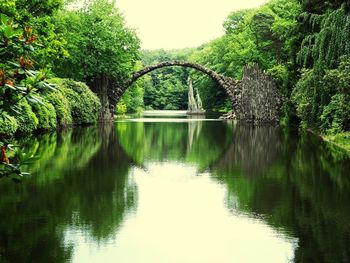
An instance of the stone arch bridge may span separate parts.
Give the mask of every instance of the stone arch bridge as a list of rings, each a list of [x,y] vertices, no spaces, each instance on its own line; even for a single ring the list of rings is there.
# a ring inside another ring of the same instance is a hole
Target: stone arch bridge
[[[232,109],[236,119],[247,122],[262,123],[277,123],[279,119],[279,108],[281,100],[273,80],[262,71],[259,68],[257,64],[252,64],[245,67],[242,80],[239,81],[229,77],[219,74],[214,71],[199,64],[183,61],[173,60],[175,61],[168,61],[146,67],[132,74],[131,79],[129,80],[123,85],[114,90],[114,101],[118,101],[126,90],[137,80],[143,76],[155,70],[165,67],[178,66],[192,68],[204,73],[217,82],[226,92],[232,103]]]

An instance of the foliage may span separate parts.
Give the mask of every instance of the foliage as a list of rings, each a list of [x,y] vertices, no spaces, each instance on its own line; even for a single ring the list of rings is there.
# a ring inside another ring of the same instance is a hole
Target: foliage
[[[57,26],[65,33],[64,35],[67,40],[67,47],[71,58],[63,60],[60,69],[64,75],[81,80],[92,80],[97,77],[102,75],[106,75],[116,80],[121,81],[125,79],[133,69],[136,60],[138,56],[139,41],[133,31],[125,26],[124,20],[115,6],[104,0],[97,0],[91,2],[86,8],[78,12],[72,11],[62,11],[57,17]]]
[[[125,114],[126,112],[131,113],[138,113],[142,111],[143,107],[143,103],[144,91],[143,84],[145,83],[145,79],[143,80],[139,80],[133,83],[125,92],[119,101],[116,108],[116,113],[119,114]],[[141,62],[137,62],[134,67],[134,71],[139,71],[142,67]]]
[[[37,1],[10,0],[6,1],[1,0],[0,4],[0,108],[1,120],[6,128],[2,127],[1,148],[1,158],[5,161],[0,164],[0,177],[9,176],[16,181],[24,174],[20,169],[22,164],[28,161],[33,157],[24,154],[20,149],[16,149],[14,157],[10,160],[7,156],[7,151],[13,149],[5,138],[14,134],[17,130],[22,133],[28,133],[34,131],[38,126],[38,120],[31,107],[28,102],[33,105],[38,104],[43,104],[38,95],[54,88],[45,82],[46,73],[46,69],[35,70],[36,65],[34,57],[39,58],[41,53],[47,55],[47,47],[53,42],[59,43],[50,26],[50,17],[57,9],[61,5],[61,0],[55,0],[43,2]],[[55,48],[52,52],[56,57],[62,49]],[[47,37],[51,34],[51,38]]]
[[[46,70],[36,71],[33,57],[46,49],[45,45],[51,42],[44,39],[46,35],[53,33],[48,28],[45,32],[42,20],[47,18],[55,12],[62,2],[55,0],[39,4],[37,1],[8,1],[0,3],[1,12],[0,17],[0,53],[1,57],[0,70],[0,94],[2,99],[0,101],[0,112],[6,111],[17,119],[18,127],[18,131],[25,133],[32,132],[38,127],[44,128],[49,125],[42,122],[38,125],[38,120],[28,102],[36,109],[42,120],[51,116],[51,124],[55,126],[54,110],[48,104],[51,114],[44,107],[45,103],[39,95],[55,88],[45,82]]]
[[[305,70],[303,73],[301,78],[298,82],[296,87],[293,92],[292,96],[292,100],[296,106],[296,110],[298,115],[301,119],[301,125],[303,128],[312,127],[317,127],[318,123],[317,117],[320,116],[321,111],[318,106],[319,104],[316,102],[320,100],[320,93],[317,92],[317,89],[322,87],[321,79],[315,75],[313,70]]]
[[[162,68],[151,72],[143,78],[144,94],[144,103],[146,108],[159,109],[179,110],[180,109],[184,110],[187,109],[187,89],[188,91],[187,81],[189,74],[189,70],[182,67],[171,67],[167,68]],[[164,61],[175,60],[188,60],[188,56],[192,51],[192,49],[184,49],[182,50],[173,50],[167,51],[163,50],[145,51],[143,53],[143,63],[146,65],[156,64]]]
[[[31,155],[24,152],[18,147],[11,144],[3,145],[5,144],[0,143],[1,153],[1,159],[2,163],[0,167],[0,179],[6,177],[11,179],[16,182],[20,182],[20,179],[25,175],[29,174],[21,171],[21,166],[30,164],[37,159],[37,156]],[[8,152],[12,152],[11,156],[8,156]]]
[[[68,104],[67,106],[66,102],[59,104],[55,104],[59,107],[61,107],[60,113],[63,113],[63,111],[70,112],[72,117],[72,124],[87,124],[96,123],[101,106],[101,104],[98,98],[85,84],[81,82],[77,82],[70,79],[57,79],[53,81],[56,82],[58,91],[62,93],[62,97],[66,97]],[[66,121],[61,117],[60,121],[64,123],[69,120],[69,116]],[[56,99],[61,96],[60,95],[56,95]]]
[[[143,88],[140,84],[139,82],[134,84],[129,88],[128,88],[119,101],[117,105],[117,113],[119,114],[123,114],[127,112],[130,113],[136,113],[141,111],[143,107]]]
[[[302,45],[298,55],[299,62],[303,64],[304,67],[313,66],[324,68],[333,68],[338,66],[341,56],[350,56],[350,45],[349,41],[350,35],[350,18],[342,7],[331,12],[323,14],[304,14],[305,23],[311,23],[312,25],[311,31],[303,41],[301,45]]]
[[[331,96],[329,104],[324,107],[323,112],[320,118],[322,122],[321,127],[324,130],[334,133],[350,130],[350,57],[342,57],[339,67],[336,69],[331,70],[327,70],[325,75],[323,79],[329,96]]]
[[[0,94],[2,98],[0,102],[0,111],[5,110],[9,112],[18,114],[18,109],[15,105],[25,97],[32,102],[39,102],[36,95],[46,89],[51,89],[53,88],[44,82],[46,71],[34,71],[34,64],[30,57],[31,54],[35,51],[33,46],[37,38],[33,33],[32,28],[28,26],[23,29],[20,25],[15,23],[13,19],[2,14],[1,15],[1,19],[0,34],[1,38],[0,45],[0,52],[2,60],[0,64]]]
[[[3,135],[12,135],[17,131],[18,125],[16,119],[8,114],[8,113],[4,111],[0,113],[0,136]]]
[[[330,141],[334,143],[338,146],[347,150],[347,151],[350,155],[350,132],[344,132],[342,133],[338,133],[335,135],[328,135],[324,136],[327,141]]]
[[[56,111],[53,105],[47,101],[43,98],[41,98],[42,104],[36,103],[32,105],[32,109],[39,121],[37,129],[49,130],[50,129],[55,129],[57,125],[57,118]]]
[[[298,27],[300,34],[300,49],[295,51],[296,56],[299,68],[303,71],[308,73],[303,75],[297,83],[293,92],[294,96],[293,100],[296,106],[303,127],[311,127],[326,133],[332,134],[350,130],[349,119],[350,112],[349,103],[349,67],[350,49],[349,40],[350,24],[349,7],[348,2],[344,1],[320,2],[310,1],[303,1],[304,12],[300,17],[300,23]]]
[[[38,118],[36,116],[32,110],[32,108],[25,98],[19,102],[20,113],[16,118],[16,119],[18,123],[18,131],[22,133],[30,133],[37,129],[39,122]]]
[[[121,100],[117,103],[116,108],[116,114],[120,115],[124,115],[127,111],[127,106],[124,102],[122,97]]]
[[[335,133],[350,130],[350,96],[349,92],[350,88],[349,83],[350,63],[350,59],[346,57],[343,57],[338,68],[331,70],[327,70],[324,75],[316,70],[306,70],[297,84],[293,92],[292,99],[297,107],[297,113],[301,120],[302,128],[311,127],[331,133]]]
[[[68,100],[59,89],[57,89],[49,94],[45,94],[44,97],[48,102],[54,106],[56,114],[57,124],[59,126],[63,126],[63,127],[73,123],[70,104]],[[48,80],[49,83],[55,85],[56,87],[60,84],[62,80],[57,78],[53,78]]]
[[[237,10],[239,11],[235,11],[229,14],[223,23],[223,27],[225,31],[226,34],[230,34],[234,33],[241,27],[243,22],[244,22],[244,18],[248,12],[251,12],[251,10]]]
[[[29,51],[33,51],[32,56],[41,69],[50,66],[53,58],[61,58],[68,55],[64,47],[65,43],[62,39],[60,35],[55,33],[55,28],[53,23],[54,17],[58,9],[62,7],[63,0],[37,1],[39,0],[7,0],[6,3],[1,3],[0,6],[2,13],[10,17],[18,24],[20,29],[29,29],[32,31],[27,31],[30,42],[26,43]]]

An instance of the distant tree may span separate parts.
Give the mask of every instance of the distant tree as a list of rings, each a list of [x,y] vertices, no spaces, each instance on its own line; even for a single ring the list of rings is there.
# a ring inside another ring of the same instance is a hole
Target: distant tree
[[[189,70],[182,67],[167,67],[151,72],[145,80],[144,85],[145,89],[144,98],[144,103],[146,108],[151,109],[183,110],[187,109],[187,94],[188,90],[187,81],[189,74]],[[189,55],[193,52],[193,49],[183,49],[181,50],[176,50],[164,51],[166,50],[143,51],[142,58],[144,65],[149,65],[171,60],[181,60],[185,61],[189,59]]]

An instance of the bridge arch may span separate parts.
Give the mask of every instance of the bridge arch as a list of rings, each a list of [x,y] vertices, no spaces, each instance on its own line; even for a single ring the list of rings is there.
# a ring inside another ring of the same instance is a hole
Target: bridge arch
[[[190,62],[174,60],[175,61],[167,61],[159,63],[154,65],[148,66],[139,71],[133,73],[130,81],[127,86],[129,86],[138,79],[143,76],[157,69],[165,67],[178,66],[192,68],[202,72],[206,74],[210,77],[216,81],[225,89],[225,84],[226,82],[225,77],[219,74],[214,71],[203,66],[202,65]]]
[[[238,106],[238,101],[237,97],[240,93],[239,86],[240,81],[238,81],[232,78],[219,74],[214,71],[203,66],[199,64],[190,62],[174,60],[172,61],[167,61],[163,62],[153,65],[148,66],[136,72],[132,73],[131,78],[118,87],[115,87],[110,95],[111,103],[104,107],[105,111],[109,110],[113,115],[115,110],[114,106],[119,100],[127,89],[137,80],[141,77],[153,71],[164,67],[179,66],[183,67],[192,68],[204,73],[210,77],[214,80],[225,90],[232,102],[233,109],[236,109]]]

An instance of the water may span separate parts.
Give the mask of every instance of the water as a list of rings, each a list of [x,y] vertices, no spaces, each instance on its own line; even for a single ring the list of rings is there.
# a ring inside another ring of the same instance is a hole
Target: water
[[[350,160],[343,153],[331,149],[311,134],[298,135],[278,128],[241,126],[228,122],[206,119],[187,118],[180,111],[175,116],[154,116],[150,113],[139,119],[131,119],[100,127],[78,128],[26,139],[21,143],[26,145],[26,150],[40,155],[40,160],[25,169],[33,173],[20,184],[5,180],[0,181],[0,262],[165,262],[350,262]]]

